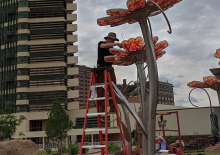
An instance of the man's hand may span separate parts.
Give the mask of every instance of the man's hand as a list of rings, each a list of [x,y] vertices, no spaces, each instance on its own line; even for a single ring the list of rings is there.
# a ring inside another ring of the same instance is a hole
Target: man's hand
[[[116,43],[109,43],[105,42],[107,43],[103,43],[99,46],[102,48],[113,48],[113,46],[117,46],[121,48],[122,46],[122,44],[118,42]]]
[[[115,46],[117,46],[121,48],[122,48],[122,43],[117,42],[116,44],[115,42]]]

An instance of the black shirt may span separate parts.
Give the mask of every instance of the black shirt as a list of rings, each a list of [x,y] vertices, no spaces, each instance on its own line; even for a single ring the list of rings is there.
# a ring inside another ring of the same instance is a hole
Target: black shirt
[[[98,43],[98,58],[97,63],[98,67],[111,67],[112,65],[112,63],[106,62],[105,62],[104,58],[105,56],[109,56],[112,55],[109,50],[109,48],[101,48],[100,45],[105,42],[101,41]]]

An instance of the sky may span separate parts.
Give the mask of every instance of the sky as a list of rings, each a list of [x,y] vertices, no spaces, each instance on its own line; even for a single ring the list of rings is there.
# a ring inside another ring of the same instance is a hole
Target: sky
[[[214,56],[215,50],[220,47],[220,24],[219,20],[220,12],[219,8],[220,4],[220,0],[183,0],[183,1],[166,11],[166,13],[171,23],[174,32],[171,35],[167,33],[168,28],[162,15],[150,18],[151,20],[153,30],[153,34],[159,36],[159,40],[167,40],[169,43],[169,48],[166,49],[167,54],[162,57],[158,62],[159,77],[160,81],[169,82],[174,84],[175,104],[179,106],[190,106],[188,99],[188,94],[190,90],[186,85],[189,81],[196,80],[202,80],[203,76],[211,75],[209,69],[219,67],[218,61]],[[98,18],[106,16],[105,11],[110,8],[126,8],[126,0],[77,0],[78,6],[78,32],[79,42],[78,40],[79,51],[78,56],[80,65],[86,65],[92,67],[96,67],[97,47],[97,43],[102,40],[105,35],[110,31],[116,32],[120,40],[124,40],[133,37],[141,36],[140,28],[138,24],[133,24],[131,25],[127,24],[113,28],[109,27],[99,27],[96,22]],[[122,79],[126,79],[129,81],[137,79],[135,65],[125,67],[121,67],[115,66],[118,84],[122,82]],[[207,96],[202,92],[198,90],[193,93],[192,96],[194,103],[200,106],[208,106],[209,104]],[[214,105],[218,105],[218,101],[216,92],[212,90],[208,90],[211,96],[212,101]]]

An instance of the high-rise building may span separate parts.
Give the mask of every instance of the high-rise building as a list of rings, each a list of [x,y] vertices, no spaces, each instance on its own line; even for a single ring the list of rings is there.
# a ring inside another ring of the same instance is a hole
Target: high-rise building
[[[77,8],[77,4],[72,2],[75,0],[0,0],[0,46],[1,44],[0,53],[0,109],[4,112],[14,111],[21,112],[45,110],[50,109],[52,103],[56,100],[63,103],[65,107],[72,103],[70,99],[74,96],[72,76],[74,71],[74,66],[77,62],[77,57],[73,56],[76,51],[77,53],[77,46],[73,44],[77,41],[77,35],[72,33],[77,31],[77,24],[71,24],[78,19],[77,18],[76,14],[72,14]]]
[[[31,139],[39,144],[43,144],[47,143],[45,129],[48,116],[48,110],[50,109],[53,102],[58,101],[71,113],[78,107],[78,103],[73,100],[80,94],[75,88],[77,84],[77,79],[74,78],[75,74],[78,74],[75,66],[77,63],[77,57],[73,55],[78,51],[76,44],[77,40],[77,34],[76,36],[77,26],[76,22],[77,18],[76,12],[77,8],[76,0],[0,0],[0,110],[1,114],[6,113],[16,112],[16,115],[22,115],[26,118],[17,129],[14,138],[22,138]]]

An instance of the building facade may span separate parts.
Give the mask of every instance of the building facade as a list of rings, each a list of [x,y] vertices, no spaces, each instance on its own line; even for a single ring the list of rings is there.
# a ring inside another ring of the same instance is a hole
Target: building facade
[[[1,10],[0,21],[1,40],[0,41],[1,46],[0,57],[0,79],[1,83],[0,88],[0,104],[2,111],[8,111],[8,109],[19,112],[46,110],[50,109],[52,103],[55,100],[62,102],[66,108],[70,102],[71,105],[71,99],[74,94],[72,90],[74,83],[71,78],[73,74],[74,66],[77,62],[77,57],[73,56],[76,51],[77,53],[77,48],[74,44],[77,40],[77,35],[72,33],[77,31],[77,24],[72,24],[77,18],[76,14],[71,13],[77,10],[76,4],[71,0],[1,0],[0,3]]]
[[[75,87],[77,85],[77,80],[74,76],[78,74],[75,66],[78,60],[75,54],[78,50],[76,43],[77,39],[76,30],[77,32],[77,13],[76,15],[77,5],[75,0],[0,0],[0,104],[1,114],[15,112],[18,117],[22,114],[26,118],[18,128],[14,138],[24,138],[31,139],[37,143],[42,143],[47,141],[45,132],[46,122],[48,118],[48,111],[53,103],[53,102],[58,101],[70,112],[74,111],[78,106],[74,100],[79,94]]]

